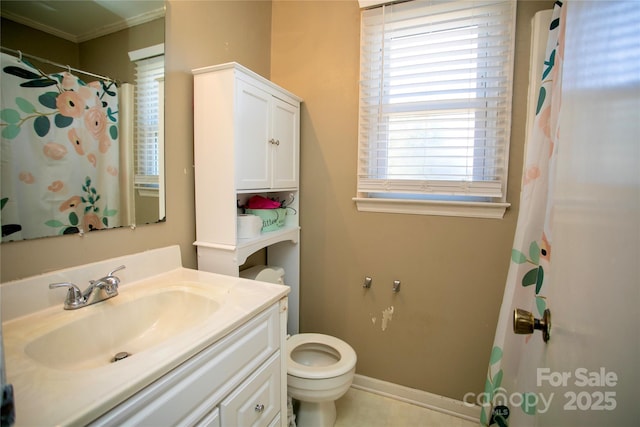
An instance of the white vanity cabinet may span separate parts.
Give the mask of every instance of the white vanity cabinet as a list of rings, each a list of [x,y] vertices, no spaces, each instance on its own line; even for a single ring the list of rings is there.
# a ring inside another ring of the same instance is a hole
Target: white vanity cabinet
[[[228,63],[194,70],[194,147],[196,226],[196,241],[199,270],[237,276],[240,268],[251,254],[266,248],[268,263],[285,269],[285,284],[291,287],[289,298],[290,311],[288,327],[289,333],[298,333],[299,256],[299,154],[300,98],[237,63]],[[257,237],[245,239],[238,238],[237,227],[239,209],[251,196],[256,194],[288,203],[285,227],[275,231],[263,232]]]
[[[282,356],[285,337],[284,324],[286,317],[286,298],[259,314],[220,340],[197,354],[90,424],[94,426],[187,426],[229,427],[286,425],[286,374]]]

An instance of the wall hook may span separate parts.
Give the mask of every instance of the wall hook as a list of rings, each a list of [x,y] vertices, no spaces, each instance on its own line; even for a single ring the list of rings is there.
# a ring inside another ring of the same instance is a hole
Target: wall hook
[[[362,286],[364,288],[369,289],[371,287],[372,283],[372,278],[367,276],[366,278],[365,276],[364,282]]]
[[[401,283],[399,280],[394,280],[393,285],[393,291],[394,293],[398,293],[400,291],[400,287]]]

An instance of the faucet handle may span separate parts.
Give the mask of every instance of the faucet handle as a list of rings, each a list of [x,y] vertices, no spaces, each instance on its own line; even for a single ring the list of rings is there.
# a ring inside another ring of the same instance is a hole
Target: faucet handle
[[[125,265],[121,265],[109,273],[105,278],[101,279],[102,280],[106,282],[109,286],[108,287],[108,292],[111,293],[115,293],[117,296],[117,288],[120,282],[120,279],[116,276],[114,276],[114,273],[121,270],[125,269],[126,267]]]
[[[49,288],[52,289],[62,287],[69,288],[64,302],[65,308],[76,307],[82,304],[83,300],[83,296],[81,291],[76,285],[69,282],[64,282],[60,283],[53,283],[49,284]]]
[[[116,272],[125,269],[126,267],[125,265],[121,265],[112,271],[107,275],[107,277],[112,276]]]

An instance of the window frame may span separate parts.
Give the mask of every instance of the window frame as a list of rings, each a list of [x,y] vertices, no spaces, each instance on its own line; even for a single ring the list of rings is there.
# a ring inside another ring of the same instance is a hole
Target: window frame
[[[134,187],[142,196],[159,197],[163,181],[164,143],[163,139],[164,115],[162,106],[163,100],[164,70],[164,43],[129,52],[129,58],[136,68],[136,79],[134,99],[134,120],[135,126],[134,135],[134,150],[135,154],[134,169]],[[140,64],[149,63],[152,70],[149,75],[144,78],[148,79],[152,74],[156,76],[157,87],[156,98],[154,104],[157,104],[157,113],[155,131],[156,161],[157,174],[141,173],[139,162],[138,152],[148,150],[139,146],[141,134],[146,146],[150,134],[149,125],[145,123],[143,129],[139,129],[140,123],[140,103],[138,90],[140,85],[139,76]],[[163,73],[153,72],[158,68],[162,68]],[[162,67],[158,67],[161,62]]]
[[[353,198],[359,211],[410,214],[456,216],[462,217],[503,218],[505,211],[511,205],[506,200],[510,135],[507,135],[502,146],[504,163],[501,167],[502,173],[499,182],[501,196],[495,198],[496,190],[487,187],[487,193],[495,197],[483,197],[483,188],[474,189],[478,194],[455,196],[444,196],[449,190],[445,184],[442,189],[434,188],[425,189],[424,179],[413,182],[404,181],[400,183],[401,192],[394,189],[394,180],[371,177],[372,173],[367,171],[367,176],[363,176],[363,162],[362,135],[372,130],[363,127],[362,104],[360,110],[358,157],[358,195]],[[515,53],[515,2],[512,2],[512,31],[508,40],[511,44],[511,55],[506,66],[508,70],[507,80],[509,101],[511,101],[513,80],[513,57]],[[507,122],[506,129],[510,132],[512,112],[510,102],[506,109]],[[371,1],[361,0],[361,7],[371,7]],[[363,72],[362,57],[365,51],[361,49],[361,73]],[[371,150],[367,145],[364,152],[368,155]],[[433,182],[437,187],[438,183],[431,180],[425,186],[429,186]],[[361,22],[361,33],[363,32],[364,16]],[[376,185],[380,186],[382,192],[376,192]],[[360,103],[363,96],[363,87],[361,86]],[[417,190],[406,190],[413,185]],[[476,125],[474,132],[480,130]],[[388,126],[389,120],[385,124],[381,126]],[[383,156],[383,162],[388,157]],[[455,5],[461,1],[454,1]]]

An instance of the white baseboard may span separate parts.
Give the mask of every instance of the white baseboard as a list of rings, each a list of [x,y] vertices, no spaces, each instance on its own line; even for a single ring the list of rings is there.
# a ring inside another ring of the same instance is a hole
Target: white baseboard
[[[422,407],[474,422],[479,422],[481,408],[478,405],[470,406],[461,401],[419,390],[376,379],[356,374],[352,385],[353,388],[377,394]]]

